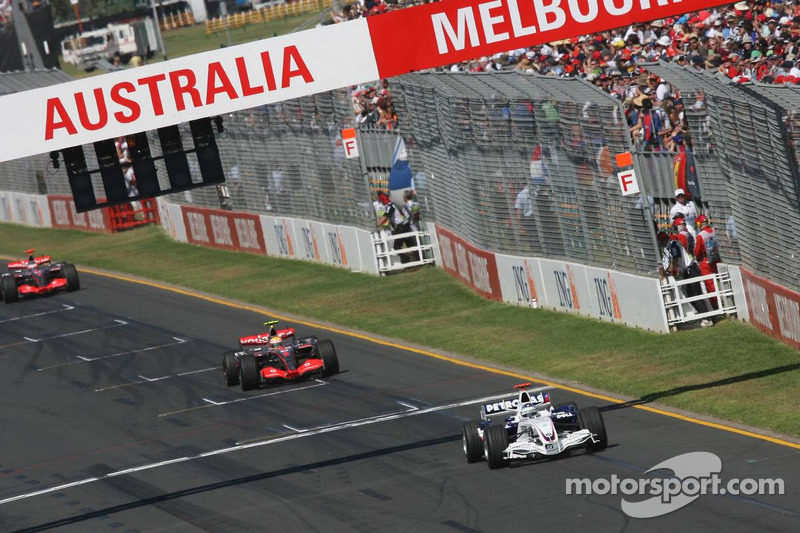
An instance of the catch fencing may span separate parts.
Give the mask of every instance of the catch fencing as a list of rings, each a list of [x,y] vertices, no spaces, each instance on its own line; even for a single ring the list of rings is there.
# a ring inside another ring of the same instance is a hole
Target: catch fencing
[[[616,99],[580,79],[559,79],[508,72],[487,74],[449,73],[425,73],[408,75],[393,81],[397,106],[411,166],[417,174],[414,185],[438,223],[452,229],[481,249],[515,255],[567,259],[589,265],[642,274],[654,274],[656,261],[651,224],[646,219],[641,198],[621,196],[612,155],[631,150],[629,131]]]
[[[644,66],[649,70],[673,84],[683,95],[694,143],[703,206],[710,215],[721,238],[723,261],[742,265],[756,273],[792,289],[800,289],[800,241],[796,236],[800,230],[800,204],[797,148],[800,134],[796,117],[800,109],[800,87],[753,84],[737,85],[718,75],[666,63]]]
[[[643,197],[621,197],[612,155],[634,149],[620,102],[585,81],[508,72],[485,73],[416,73],[388,81],[400,122],[397,130],[360,130],[360,159],[345,159],[340,130],[355,125],[350,90],[343,89],[223,116],[225,131],[218,140],[228,182],[222,187],[197,189],[172,195],[171,200],[184,204],[347,225],[374,231],[373,193],[386,187],[398,138],[404,140],[424,220],[438,223],[483,250],[523,257],[550,258],[656,277],[657,253]],[[671,83],[683,96],[695,156],[703,211],[710,215],[721,238],[723,259],[794,290],[800,289],[800,239],[800,209],[797,148],[800,141],[800,90],[794,86],[734,85],[702,72],[662,63],[644,67]],[[0,190],[59,195],[70,193],[63,167],[55,176],[48,155],[0,163]],[[666,226],[674,188],[673,153],[634,152],[637,171],[654,203],[657,225]],[[89,167],[95,164],[92,147],[85,146]],[[150,137],[154,155],[161,155],[156,137]],[[159,162],[159,174],[166,188],[166,173]]]

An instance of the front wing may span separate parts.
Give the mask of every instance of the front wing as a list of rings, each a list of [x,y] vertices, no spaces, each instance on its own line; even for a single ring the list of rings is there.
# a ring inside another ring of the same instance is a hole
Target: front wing
[[[519,459],[532,458],[538,455],[548,456],[557,455],[569,449],[584,445],[589,441],[594,442],[598,442],[588,429],[582,429],[561,437],[553,443],[548,443],[538,444],[532,440],[518,441],[510,443],[508,447],[504,450],[504,458],[509,459]]]

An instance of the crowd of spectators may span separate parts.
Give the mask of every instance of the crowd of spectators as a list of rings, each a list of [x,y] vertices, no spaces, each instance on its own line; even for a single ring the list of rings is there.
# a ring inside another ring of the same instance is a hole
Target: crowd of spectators
[[[11,24],[13,21],[13,9],[11,0],[0,0],[0,31],[2,30],[5,24]]]
[[[746,0],[733,4],[561,41],[480,58],[440,68],[455,72],[489,72],[495,70],[515,70],[547,76],[584,78],[625,103],[627,118],[635,141],[649,150],[676,150],[682,142],[690,143],[684,115],[684,102],[670,84],[647,72],[641,64],[661,60],[693,68],[715,71],[737,82],[759,81],[765,83],[800,83],[800,0]],[[389,93],[385,84],[380,94],[370,86],[354,87],[354,108],[360,122],[387,128],[396,126],[397,119],[393,112]],[[332,14],[332,21],[338,22],[427,3],[398,0],[361,0]],[[698,100],[687,105],[704,106],[702,93]]]

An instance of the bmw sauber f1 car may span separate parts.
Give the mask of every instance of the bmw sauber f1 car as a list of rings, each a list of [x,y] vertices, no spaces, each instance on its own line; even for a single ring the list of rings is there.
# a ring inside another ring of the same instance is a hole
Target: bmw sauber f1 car
[[[602,416],[597,407],[578,408],[573,401],[553,407],[550,402],[550,395],[546,392],[529,392],[525,390],[530,383],[515,386],[519,391],[517,397],[482,405],[480,421],[467,421],[462,428],[462,441],[464,454],[468,463],[474,463],[485,457],[491,470],[507,466],[512,459],[532,459],[560,454],[568,450],[581,447],[589,451],[604,449],[607,445],[607,434]]]
[[[275,325],[279,321],[269,321],[263,325],[271,327],[269,332],[239,338],[240,350],[226,351],[223,356],[223,371],[227,386],[241,385],[243,391],[255,389],[264,384],[298,380],[313,375],[327,376],[339,373],[339,364],[334,344],[329,340],[319,340],[314,336],[295,339],[295,328],[276,329]]]
[[[52,263],[50,256],[33,257],[35,250],[26,250],[30,258],[26,261],[7,262],[8,273],[0,275],[0,289],[2,293],[3,300],[8,304],[16,301],[23,297],[49,294],[64,289],[71,292],[81,289],[77,269],[73,264],[64,262]]]

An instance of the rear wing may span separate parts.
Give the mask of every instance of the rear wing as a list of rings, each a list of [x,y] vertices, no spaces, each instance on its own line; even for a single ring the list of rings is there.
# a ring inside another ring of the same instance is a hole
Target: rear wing
[[[267,332],[249,336],[240,337],[239,341],[241,346],[268,345],[271,337],[274,336],[278,336],[284,339],[295,335],[295,328],[287,328],[280,330]]]
[[[500,400],[496,402],[484,404],[481,407],[481,418],[484,420],[504,419],[514,413],[515,413],[519,405],[519,398],[517,397]]]
[[[17,261],[7,263],[7,268],[10,270],[17,270],[24,269],[28,268],[29,261]],[[42,256],[35,259],[37,266],[43,263],[47,263],[51,261],[51,256]]]

